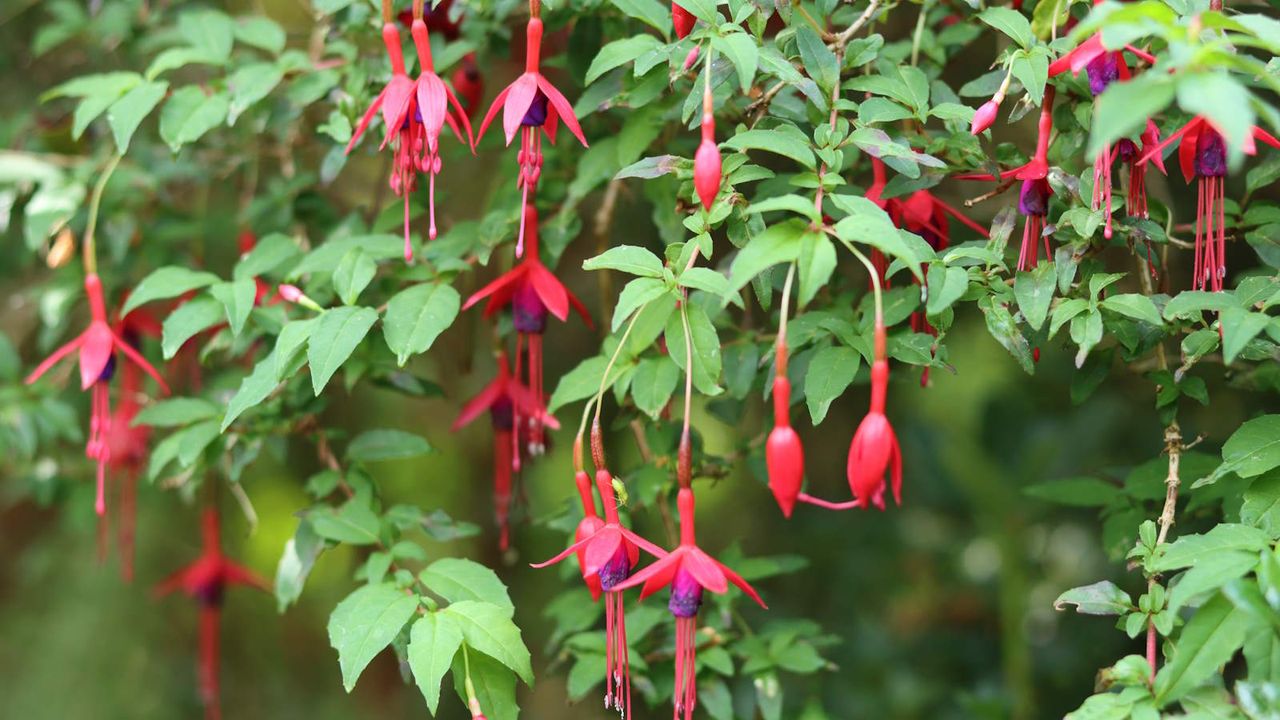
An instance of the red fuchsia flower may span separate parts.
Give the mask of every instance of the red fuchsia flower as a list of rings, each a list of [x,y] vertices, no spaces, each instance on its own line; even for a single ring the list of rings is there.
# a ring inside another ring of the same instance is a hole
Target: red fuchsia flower
[[[584,572],[597,575],[606,600],[606,683],[605,708],[615,708],[625,717],[631,717],[631,699],[629,671],[629,652],[627,643],[624,596],[619,586],[630,576],[639,559],[639,549],[644,550],[659,559],[665,556],[664,550],[621,525],[609,470],[597,469],[596,481],[605,513],[605,522],[592,532],[549,560],[531,566],[537,568],[548,567],[582,551]]]
[[[575,531],[575,543],[582,541],[599,531],[604,524],[604,520],[598,517],[590,475],[583,470],[579,469],[575,473],[575,482],[579,492],[584,511],[584,516]],[[592,596],[593,600],[598,601],[602,591],[598,572],[594,573],[588,572],[586,562],[586,550],[584,545],[577,551],[576,555],[583,580]]]
[[[92,389],[90,430],[85,454],[97,463],[97,485],[95,510],[100,517],[105,513],[105,469],[110,456],[110,447],[107,441],[112,422],[109,393],[109,382],[115,370],[114,351],[119,350],[130,361],[142,369],[158,383],[165,394],[169,392],[168,385],[154,367],[108,323],[101,282],[97,274],[91,273],[85,277],[84,285],[91,312],[91,321],[87,329],[74,339],[56,350],[25,378],[25,384],[32,384],[63,359],[75,351],[78,355],[82,389]]]
[[[694,27],[697,20],[695,16],[677,2],[671,2],[671,8],[674,31],[678,39],[683,39],[688,36]]]
[[[791,391],[789,380],[783,370],[775,375],[773,390],[775,424],[766,441],[766,462],[768,470],[768,485],[785,517],[790,518],[802,488],[804,469],[803,447],[800,438],[790,423],[789,414]]]
[[[695,531],[695,501],[693,491],[686,486],[678,492],[678,508],[682,540],[676,549],[619,585],[618,589],[623,590],[643,584],[640,599],[644,599],[663,587],[672,587],[668,608],[676,619],[676,658],[673,719],[691,720],[697,701],[696,678],[696,618],[702,602],[704,590],[724,594],[731,582],[767,610],[766,605],[759,595],[742,577],[698,548]]]
[[[390,145],[393,150],[393,164],[389,182],[392,190],[404,199],[404,233],[406,262],[412,259],[409,230],[409,195],[416,186],[416,176],[424,146],[424,124],[414,119],[418,111],[415,93],[415,82],[408,77],[405,67],[399,32],[395,24],[387,17],[382,28],[382,35],[392,69],[392,77],[366,111],[354,131],[346,149],[349,154],[376,116],[381,113],[386,131],[380,150]]]
[[[539,128],[554,145],[558,124],[561,120],[584,147],[589,146],[570,103],[540,72],[540,54],[544,24],[536,12],[527,24],[526,71],[495,98],[480,127],[477,139],[481,138],[501,107],[503,111],[503,127],[508,147],[514,139],[517,131],[521,132],[522,140],[518,160],[520,171],[517,184],[522,191],[522,205],[527,207],[529,195],[539,180],[543,161]],[[525,215],[522,216],[516,251],[517,258],[523,255],[525,231]]]
[[[1131,75],[1122,51],[1109,51],[1103,47],[1100,34],[1096,34],[1049,66],[1049,74],[1051,78],[1069,70],[1075,76],[1083,69],[1088,77],[1090,92],[1095,98],[1102,93],[1115,81],[1128,81]],[[1112,238],[1112,169],[1121,147],[1118,143],[1114,148],[1110,145],[1105,146],[1094,159],[1092,206],[1094,210],[1104,209],[1104,238]],[[1126,47],[1141,59],[1154,64],[1154,57],[1136,48]]]
[[[901,505],[902,460],[899,445],[892,427],[884,414],[889,371],[885,348],[886,342],[885,329],[881,319],[877,318],[875,328],[875,358],[871,371],[871,396],[870,409],[856,431],[851,443],[847,466],[847,475],[855,500],[860,507],[866,508],[872,505],[881,510],[885,509],[884,493],[886,488],[885,475],[889,471],[895,503]]]
[[[494,496],[495,518],[500,530],[499,547],[505,551],[509,546],[509,513],[511,504],[513,472],[519,472],[521,465],[521,449],[522,419],[555,429],[559,427],[555,418],[547,413],[540,399],[535,398],[532,392],[511,376],[505,351],[499,355],[497,377],[478,394],[466,403],[451,428],[454,432],[473,421],[484,411],[489,411],[494,433]]]
[[[1022,181],[1019,198],[1019,211],[1025,218],[1023,238],[1017,267],[1019,271],[1032,269],[1038,264],[1039,246],[1042,241],[1047,256],[1051,254],[1048,237],[1044,233],[1045,220],[1053,192],[1047,180],[1049,167],[1047,157],[1052,130],[1052,109],[1055,92],[1053,86],[1046,87],[1039,121],[1037,147],[1034,155],[1027,164],[999,173],[1000,180],[1012,178]],[[973,173],[957,176],[958,179],[981,180],[996,180],[996,176],[986,173]]]
[[[170,576],[156,586],[154,591],[157,597],[180,591],[196,600],[200,608],[199,673],[200,692],[208,720],[219,720],[221,713],[219,697],[219,632],[221,608],[225,589],[231,585],[243,585],[269,592],[268,584],[253,572],[223,556],[220,543],[220,524],[218,512],[210,507],[203,514],[203,553],[194,562]]]
[[[105,440],[108,450],[107,464],[109,473],[117,486],[118,505],[113,501],[112,507],[117,507],[117,547],[121,562],[121,573],[126,582],[133,579],[136,527],[136,491],[138,478],[147,460],[151,428],[146,425],[133,425],[140,408],[141,378],[138,370],[132,364],[123,367],[120,391],[120,401],[111,417]],[[104,558],[109,524],[105,515],[99,519],[99,556]]]
[[[1146,127],[1140,136],[1141,146],[1126,138],[1117,142],[1117,153],[1122,162],[1128,167],[1128,186],[1126,202],[1128,216],[1145,219],[1149,217],[1145,180],[1148,161],[1154,164],[1162,174],[1166,173],[1162,157],[1157,155],[1149,159],[1143,156],[1147,150],[1160,144],[1159,130],[1154,121],[1148,119]]]
[[[1221,132],[1205,117],[1197,116],[1167,138],[1146,150],[1138,162],[1143,162],[1160,157],[1165,148],[1175,143],[1179,144],[1179,162],[1183,176],[1189,182],[1196,178],[1198,187],[1193,285],[1195,289],[1202,290],[1208,287],[1215,291],[1222,290],[1226,273],[1225,258],[1225,180],[1227,172],[1226,144]],[[1255,155],[1257,140],[1280,150],[1280,140],[1258,127],[1253,127],[1245,139],[1242,149],[1246,155]]]
[[[416,114],[412,121],[421,123],[425,141],[425,147],[418,166],[421,171],[429,175],[429,237],[434,240],[437,236],[434,200],[435,180],[441,169],[441,158],[439,152],[439,137],[446,123],[459,140],[466,143],[474,152],[474,141],[470,124],[466,111],[454,93],[435,72],[427,25],[421,18],[412,23],[412,34],[420,66],[420,74],[415,83],[415,96]],[[406,233],[406,260],[411,259],[411,251]],[[460,126],[467,133],[464,140]],[[453,112],[448,108],[452,104]]]
[[[543,336],[549,314],[562,321],[567,320],[571,305],[590,328],[592,324],[587,309],[556,277],[540,260],[538,240],[538,217],[536,209],[531,204],[524,207],[522,227],[527,227],[528,252],[516,266],[468,298],[463,307],[463,311],[487,299],[483,315],[487,318],[509,305],[511,309],[513,324],[517,334],[516,363],[516,378],[523,381],[532,390],[536,403],[541,405],[545,396],[543,378]],[[533,422],[529,436],[532,455],[541,454],[543,435],[541,423]],[[527,343],[527,371],[523,371],[524,348]]]
[[[694,183],[696,192],[704,208],[709,212],[722,185],[722,159],[718,146],[715,141],[715,124],[713,112],[713,100],[709,83],[704,86],[703,112],[701,126],[701,141],[695,155],[694,164]]]
[[[483,96],[483,79],[478,67],[475,53],[471,52],[464,56],[451,77],[451,81],[457,95],[460,99],[463,110],[468,119],[473,119],[480,108],[480,104]]]

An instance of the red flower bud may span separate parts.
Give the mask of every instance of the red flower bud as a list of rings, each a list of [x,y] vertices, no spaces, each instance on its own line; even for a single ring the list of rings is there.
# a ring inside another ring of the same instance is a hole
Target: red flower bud
[[[278,291],[281,297],[288,302],[297,303],[304,295],[299,287],[289,284],[279,284]]]
[[[673,1],[672,6],[672,14],[673,24],[677,37],[681,39],[687,37],[692,30],[696,22],[696,17],[687,10],[677,3]]]
[[[977,109],[973,118],[971,126],[971,134],[977,135],[989,129],[994,123],[997,117],[1000,102],[997,99],[993,98]]]
[[[774,383],[775,426],[768,438],[766,446],[766,458],[768,469],[769,486],[786,518],[791,516],[802,485],[804,469],[803,449],[799,436],[789,424],[790,381],[784,376],[778,376]]]
[[[722,162],[720,153],[717,145],[712,138],[708,137],[709,133],[704,131],[703,139],[696,153],[694,163],[694,185],[699,198],[705,209],[710,210],[718,193],[722,180]],[[704,116],[704,125],[709,121]]]
[[[847,466],[847,474],[851,489],[855,497],[864,508],[874,505],[882,511],[885,507],[884,497],[886,472],[891,472],[892,490],[896,502],[901,505],[901,488],[902,470],[900,449],[894,432],[884,413],[885,398],[889,371],[888,364],[881,352],[877,352],[877,359],[872,367],[872,396],[870,409],[857,430],[851,443]]]

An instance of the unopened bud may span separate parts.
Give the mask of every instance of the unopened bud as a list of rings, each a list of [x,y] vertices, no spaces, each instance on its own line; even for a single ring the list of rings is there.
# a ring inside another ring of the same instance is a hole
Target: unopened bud
[[[288,302],[300,305],[308,309],[318,312],[324,310],[310,298],[298,287],[290,284],[279,284],[278,291],[281,298]]]
[[[977,135],[989,129],[994,123],[997,117],[999,108],[999,100],[992,98],[977,109],[973,118],[971,126],[971,134]]]
[[[704,137],[696,153],[694,163],[694,183],[697,194],[704,207],[709,211],[712,206],[719,191],[722,180],[722,160],[718,147],[714,141]]]
[[[64,227],[55,238],[46,257],[46,264],[51,269],[55,269],[64,265],[72,259],[75,253],[75,238],[70,229]]]

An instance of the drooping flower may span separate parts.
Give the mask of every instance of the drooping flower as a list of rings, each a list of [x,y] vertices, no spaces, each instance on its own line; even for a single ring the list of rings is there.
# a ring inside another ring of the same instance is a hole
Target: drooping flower
[[[663,558],[667,552],[621,525],[610,472],[604,469],[596,469],[596,481],[605,513],[605,522],[592,532],[549,560],[531,567],[542,568],[562,561],[582,550],[584,572],[597,575],[605,596],[606,618],[606,683],[605,708],[615,708],[625,717],[631,717],[631,692],[629,672],[629,651],[627,642],[624,595],[619,587],[631,574],[639,559],[639,550],[644,550],[657,558]]]
[[[602,527],[605,521],[597,514],[591,478],[589,474],[580,469],[575,472],[575,483],[579,492],[584,512],[584,516],[575,531],[575,543],[584,540],[592,535]],[[584,582],[592,596],[593,600],[598,601],[602,591],[600,578],[598,573],[592,573],[587,571],[585,546],[577,551],[576,556]]]
[[[768,470],[768,485],[785,517],[791,517],[802,487],[804,471],[804,455],[801,440],[790,423],[789,414],[791,391],[789,380],[783,370],[774,377],[773,392],[775,424],[766,441],[766,462]]]
[[[683,39],[689,35],[697,22],[697,18],[685,8],[677,2],[673,0],[671,7],[673,26],[676,35],[678,39]]]
[[[381,114],[386,131],[380,150],[390,145],[393,151],[393,161],[389,184],[394,193],[404,198],[404,236],[406,261],[412,259],[409,226],[409,196],[416,187],[416,176],[424,146],[424,125],[416,117],[418,110],[414,82],[406,73],[399,31],[395,24],[388,19],[383,23],[382,36],[392,68],[392,77],[368,108],[355,129],[346,149],[348,155],[369,126],[376,115]]]
[[[1048,237],[1044,234],[1045,220],[1053,193],[1047,180],[1049,167],[1047,157],[1052,131],[1052,110],[1055,92],[1053,86],[1046,86],[1039,120],[1036,152],[1026,164],[1000,173],[998,177],[1002,180],[1013,178],[1022,181],[1019,197],[1019,211],[1025,218],[1023,235],[1017,268],[1019,271],[1028,270],[1038,265],[1039,245],[1043,243],[1046,255],[1051,255]],[[958,175],[957,179],[982,180],[995,180],[997,177],[985,172]]]
[[[479,69],[475,53],[471,52],[464,56],[451,77],[451,81],[455,91],[460,100],[464,113],[468,119],[473,119],[480,108],[484,88],[483,79]]]
[[[96,273],[90,273],[85,276],[84,285],[90,308],[91,320],[88,328],[74,339],[57,349],[26,377],[25,384],[32,384],[63,359],[74,352],[78,354],[82,390],[91,390],[91,409],[90,430],[85,454],[97,464],[97,483],[95,510],[100,517],[105,513],[105,472],[111,450],[107,439],[113,422],[110,405],[109,382],[115,370],[115,350],[121,352],[128,361],[138,366],[157,382],[165,394],[169,393],[168,385],[163,378],[132,345],[119,335],[108,322],[101,281]]]
[[[122,370],[118,404],[111,417],[106,433],[108,482],[117,486],[115,507],[117,548],[121,563],[121,574],[127,582],[133,579],[136,529],[136,494],[138,478],[147,460],[150,427],[146,425],[135,425],[134,421],[140,409],[141,379],[139,369],[127,363]],[[109,523],[106,515],[100,517],[99,554],[104,557]]]
[[[680,546],[616,587],[620,591],[643,584],[640,599],[644,599],[663,587],[672,587],[668,607],[676,620],[676,658],[673,719],[691,720],[697,701],[696,678],[696,618],[702,602],[704,590],[723,595],[731,582],[767,610],[766,605],[759,595],[741,576],[706,553],[697,544],[695,529],[695,501],[693,491],[686,486],[679,490],[677,500],[681,534]]]
[[[886,471],[890,476],[892,493],[897,504],[901,504],[902,463],[900,449],[893,429],[884,413],[889,373],[885,347],[886,343],[885,329],[881,319],[877,318],[874,333],[874,360],[871,370],[871,398],[869,410],[857,429],[851,443],[846,473],[857,504],[865,509],[873,505],[881,510],[885,510]]]
[[[461,309],[466,310],[486,299],[484,317],[490,317],[506,306],[510,305],[514,327],[517,332],[516,362],[516,378],[532,390],[536,404],[542,405],[545,397],[543,379],[543,336],[549,314],[562,321],[566,321],[572,305],[590,328],[592,322],[585,307],[555,276],[540,260],[538,240],[538,216],[533,204],[525,205],[523,226],[527,227],[527,251],[523,259],[510,270],[468,298]],[[541,422],[531,423],[529,437],[531,454],[536,455],[542,452],[543,433]],[[525,345],[527,345],[527,366],[525,362]]]
[[[713,99],[709,78],[710,68],[707,68],[708,78],[704,84],[703,101],[703,112],[701,120],[701,140],[694,159],[694,184],[696,192],[704,208],[709,212],[722,185],[722,160],[719,148],[715,141],[715,125]]]
[[[977,109],[971,122],[971,135],[978,135],[987,130],[992,126],[997,118],[1000,105],[1003,99],[1003,95],[997,95],[990,99]]]
[[[522,133],[521,148],[518,158],[520,170],[517,183],[522,192],[522,205],[528,207],[529,195],[539,180],[543,161],[539,129],[543,130],[549,140],[554,144],[559,121],[563,123],[585,148],[588,144],[571,106],[560,91],[540,73],[540,55],[543,32],[542,19],[535,14],[527,23],[526,71],[499,94],[492,103],[481,125],[477,139],[482,137],[501,107],[503,114],[503,126],[507,146],[513,141],[518,130]],[[516,251],[517,257],[524,255],[525,215],[522,216]]]
[[[509,545],[509,513],[511,504],[513,472],[518,472],[521,467],[522,446],[521,439],[528,426],[534,423],[554,429],[560,427],[555,418],[547,413],[544,405],[530,390],[511,376],[505,351],[498,356],[498,376],[478,394],[464,405],[452,427],[456,431],[473,421],[483,412],[489,411],[494,433],[494,498],[495,518],[500,531],[499,548],[505,551]]]
[[[1083,43],[1051,64],[1049,68],[1049,77],[1053,77],[1069,70],[1075,76],[1083,69],[1088,77],[1090,92],[1095,98],[1102,93],[1115,81],[1128,81],[1132,75],[1125,59],[1123,50],[1109,51],[1103,47],[1100,34],[1095,34]],[[1133,144],[1126,140],[1114,147],[1109,144],[1103,147],[1094,159],[1092,205],[1094,210],[1104,210],[1104,238],[1112,238],[1112,169],[1115,161],[1119,156],[1122,143]],[[1147,62],[1154,64],[1154,57],[1129,45],[1128,50]]]
[[[1222,290],[1226,273],[1225,256],[1225,183],[1227,171],[1226,143],[1221,132],[1205,116],[1197,116],[1166,139],[1146,149],[1139,162],[1153,160],[1160,157],[1165,148],[1175,143],[1179,144],[1179,164],[1185,180],[1197,180],[1198,200],[1197,204],[1193,288],[1201,291],[1208,287],[1215,291]],[[1258,127],[1253,127],[1245,137],[1242,150],[1247,156],[1256,154],[1256,140],[1280,150],[1280,140]]]
[[[434,201],[436,176],[440,173],[442,163],[439,151],[439,138],[445,123],[453,131],[456,137],[474,151],[474,141],[470,124],[466,111],[454,93],[435,72],[427,24],[421,18],[413,21],[411,32],[419,61],[420,73],[415,83],[414,100],[417,115],[409,122],[420,121],[426,142],[418,166],[421,171],[429,175],[429,238],[437,238]],[[407,260],[411,259],[411,249],[406,235],[405,255]],[[464,140],[462,130],[467,134]]]
[[[1148,162],[1155,165],[1163,175],[1165,171],[1162,157],[1157,155],[1148,159],[1144,157],[1146,151],[1160,143],[1159,129],[1150,118],[1140,138],[1141,146],[1128,139],[1122,139],[1117,144],[1117,151],[1120,159],[1128,168],[1128,184],[1126,200],[1126,209],[1129,216],[1146,219],[1149,215],[1145,180]]]
[[[231,585],[243,585],[270,592],[267,583],[256,574],[225,557],[220,545],[220,520],[217,510],[210,508],[203,512],[203,550],[201,556],[157,585],[154,593],[160,597],[179,590],[197,601],[200,611],[199,668],[199,687],[208,720],[219,720],[221,713],[219,695],[219,632],[221,608],[225,589]]]

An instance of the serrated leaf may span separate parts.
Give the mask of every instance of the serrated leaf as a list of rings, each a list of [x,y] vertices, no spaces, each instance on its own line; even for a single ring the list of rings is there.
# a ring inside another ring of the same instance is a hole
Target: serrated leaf
[[[860,366],[862,356],[853,349],[842,346],[821,348],[813,357],[806,371],[804,389],[805,399],[814,425],[820,424],[825,418],[832,402],[842,394],[852,382]]]
[[[647,249],[630,245],[618,245],[597,256],[584,261],[582,266],[584,270],[611,269],[642,277],[661,278],[663,274],[663,263],[657,256]]]
[[[656,419],[671,398],[678,384],[680,377],[679,369],[670,358],[664,357],[646,358],[638,363],[631,385],[631,394],[637,408]]]
[[[420,581],[433,593],[451,603],[470,601],[489,603],[507,610],[507,618],[514,615],[514,607],[506,586],[490,568],[470,560],[461,558],[443,558],[434,562],[419,574]]]
[[[462,633],[451,616],[435,612],[428,612],[413,623],[407,650],[407,660],[417,685],[425,699],[429,710],[433,715],[437,712],[440,696],[441,683],[463,641]]]
[[[448,614],[456,621],[468,646],[496,660],[513,671],[528,685],[534,684],[529,651],[522,640],[520,630],[511,619],[509,609],[490,602],[470,601],[459,601],[452,603],[441,612]]]
[[[377,654],[387,647],[413,615],[419,604],[418,597],[405,593],[389,583],[361,587],[338,604],[329,619],[328,630],[330,644],[338,652],[344,687],[348,693],[352,690],[359,676]]]
[[[326,311],[319,319],[319,323],[308,339],[308,356],[314,393],[317,397],[332,377],[360,343],[378,318],[377,312],[369,307],[343,307]]]

